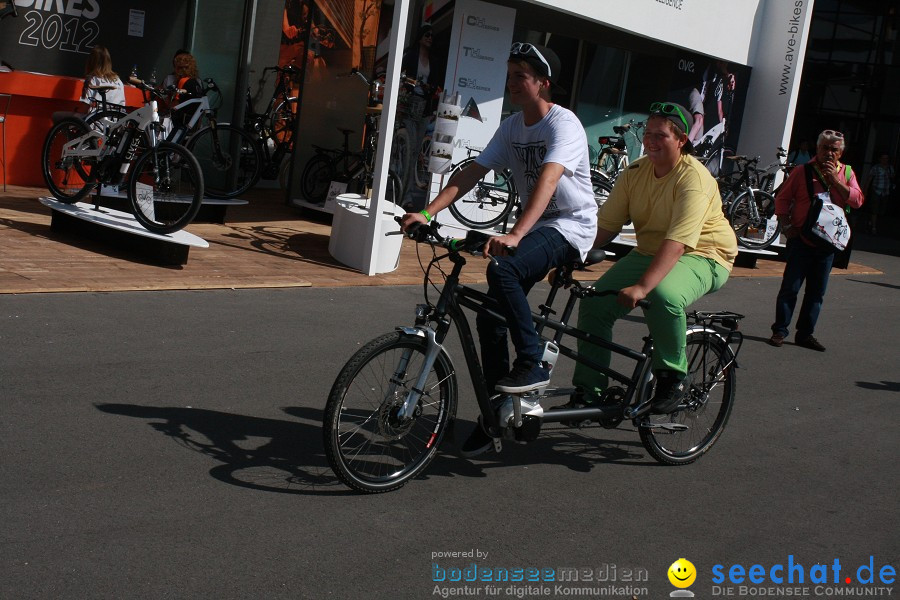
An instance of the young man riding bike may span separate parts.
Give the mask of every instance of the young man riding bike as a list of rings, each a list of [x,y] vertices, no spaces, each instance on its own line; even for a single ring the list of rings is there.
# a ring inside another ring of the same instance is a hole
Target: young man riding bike
[[[590,159],[584,127],[573,113],[551,101],[551,91],[560,76],[560,61],[554,52],[542,46],[519,42],[512,44],[508,63],[507,86],[511,103],[521,106],[522,110],[503,121],[486,148],[471,165],[453,177],[431,203],[421,213],[408,213],[402,219],[404,231],[414,223],[427,223],[435,215],[465,194],[490,171],[510,170],[521,197],[522,211],[509,233],[491,238],[483,256],[495,258],[487,267],[488,292],[499,304],[507,326],[480,314],[477,320],[484,372],[488,388],[506,394],[521,394],[548,385],[551,373],[542,362],[542,350],[526,294],[552,269],[579,256],[583,259],[592,246],[596,232],[596,205],[590,180]],[[480,423],[462,448],[463,456],[475,456],[491,448],[492,440]],[[540,404],[523,400],[523,413],[539,416],[542,412]],[[511,372],[506,337],[507,327],[516,352]]]

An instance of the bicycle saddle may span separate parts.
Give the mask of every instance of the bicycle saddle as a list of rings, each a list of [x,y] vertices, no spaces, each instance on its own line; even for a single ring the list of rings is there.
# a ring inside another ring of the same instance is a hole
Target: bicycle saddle
[[[367,106],[365,110],[366,113],[371,114],[379,114],[382,112],[383,104],[380,103],[374,106]]]
[[[623,135],[628,131],[629,131],[631,127],[630,123],[622,126],[615,126],[614,125],[613,130],[616,134]]]
[[[354,130],[351,129],[339,128],[338,129],[342,134],[346,136],[352,133],[354,133]]]
[[[606,257],[606,251],[599,248],[589,250],[584,261],[577,261],[573,264],[580,270],[592,265],[602,262]]]
[[[112,90],[116,89],[116,86],[110,85],[98,85],[96,86],[87,86],[91,89],[102,93],[106,93]]]

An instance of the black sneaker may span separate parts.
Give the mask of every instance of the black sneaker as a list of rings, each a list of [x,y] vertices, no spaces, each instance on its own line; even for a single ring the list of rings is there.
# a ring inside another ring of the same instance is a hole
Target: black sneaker
[[[481,417],[479,416],[476,426],[468,438],[463,444],[460,450],[460,455],[466,458],[470,458],[478,456],[492,449],[493,445],[493,438],[486,433],[482,425]]]
[[[550,381],[550,371],[542,366],[541,363],[532,364],[520,363],[514,366],[510,374],[498,381],[495,388],[498,391],[510,394],[519,394],[535,390],[548,385]]]
[[[651,402],[654,413],[663,414],[674,412],[689,393],[692,381],[689,375],[671,371],[661,371],[657,376],[657,381],[655,394]]]

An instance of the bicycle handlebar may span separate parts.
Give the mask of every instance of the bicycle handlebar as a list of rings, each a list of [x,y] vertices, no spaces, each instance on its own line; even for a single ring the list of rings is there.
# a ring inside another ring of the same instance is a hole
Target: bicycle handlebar
[[[477,230],[469,230],[464,238],[453,238],[440,235],[438,231],[442,224],[433,219],[427,224],[413,223],[402,234],[418,243],[423,243],[448,249],[452,253],[458,254],[466,252],[473,255],[483,255],[484,248],[490,241],[493,236]],[[507,246],[506,250],[511,255],[515,255],[516,247]],[[395,215],[394,219],[398,224],[402,222],[401,217]],[[490,260],[495,260],[492,256]]]
[[[264,67],[263,72],[264,74],[269,71],[274,71],[284,73],[295,74],[299,74],[299,68],[294,65],[289,64],[283,67],[280,66]]]

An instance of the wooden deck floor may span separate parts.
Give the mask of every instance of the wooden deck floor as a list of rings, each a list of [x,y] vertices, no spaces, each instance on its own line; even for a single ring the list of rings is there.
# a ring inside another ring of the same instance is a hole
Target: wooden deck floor
[[[277,190],[256,190],[246,197],[250,204],[228,208],[225,224],[194,223],[186,229],[208,241],[209,249],[192,249],[187,264],[179,266],[160,266],[133,252],[122,251],[105,242],[90,239],[76,233],[60,232],[50,229],[51,211],[37,201],[39,197],[49,195],[45,189],[9,186],[7,193],[0,191],[0,293],[290,287],[314,286],[323,287],[420,284],[422,279],[414,242],[404,239],[399,268],[394,272],[370,277],[340,264],[329,255],[328,245],[331,228],[329,219],[312,217],[284,204],[283,193]],[[735,268],[733,277],[781,277],[783,263],[772,260],[759,260],[755,269]],[[880,273],[874,269],[853,262],[848,270],[834,271],[841,274]],[[465,274],[469,283],[484,282],[483,268],[474,266]],[[585,280],[595,279],[609,267],[605,262],[582,274]]]

